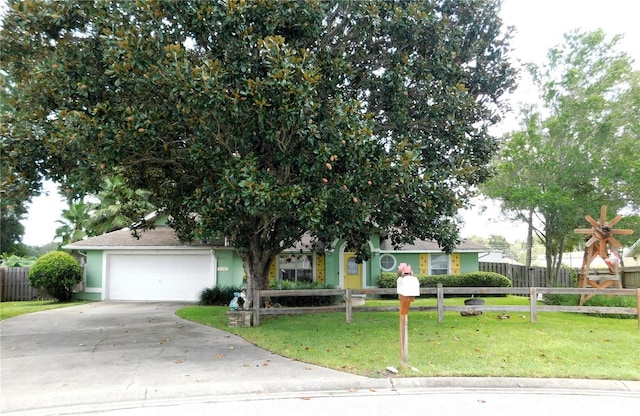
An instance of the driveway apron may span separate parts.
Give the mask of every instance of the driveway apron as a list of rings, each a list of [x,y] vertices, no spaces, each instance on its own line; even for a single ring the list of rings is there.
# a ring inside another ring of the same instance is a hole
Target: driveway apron
[[[216,395],[261,394],[283,391],[296,392],[310,389],[357,388],[369,379],[295,361],[273,354],[229,333],[181,319],[174,314],[177,309],[187,305],[175,303],[138,303],[98,302],[20,316],[0,322],[1,372],[0,413],[25,410],[119,402],[173,399]]]

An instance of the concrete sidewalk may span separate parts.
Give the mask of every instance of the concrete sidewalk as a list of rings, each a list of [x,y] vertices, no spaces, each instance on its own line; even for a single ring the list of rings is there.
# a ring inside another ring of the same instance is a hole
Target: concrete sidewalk
[[[1,414],[54,414],[91,412],[101,410],[149,406],[156,404],[228,401],[234,398],[245,401],[263,398],[353,396],[395,394],[432,394],[436,392],[465,392],[490,390],[519,393],[569,390],[584,394],[620,395],[640,401],[640,382],[589,380],[499,378],[411,378],[373,379],[302,363],[269,353],[229,333],[180,319],[174,311],[185,305],[173,303],[124,303],[100,302],[21,316],[0,322],[1,336],[1,374],[0,410]]]

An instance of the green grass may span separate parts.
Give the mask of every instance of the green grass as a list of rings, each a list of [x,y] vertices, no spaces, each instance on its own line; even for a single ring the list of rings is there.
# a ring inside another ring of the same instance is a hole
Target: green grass
[[[2,320],[25,314],[47,310],[83,304],[88,302],[86,301],[75,301],[62,303],[50,300],[52,301],[18,301],[0,302],[0,320]]]
[[[444,322],[439,323],[436,312],[410,312],[408,316],[409,348],[409,365],[420,370],[416,372],[400,367],[399,321],[397,312],[354,312],[351,325],[346,323],[344,313],[269,316],[261,317],[261,326],[248,328],[228,328],[225,312],[228,308],[195,306],[180,309],[177,313],[180,317],[234,333],[259,346],[280,355],[334,369],[372,377],[386,377],[386,366],[395,366],[403,377],[481,376],[512,377],[547,377],[640,380],[640,332],[636,319],[612,319],[565,313],[538,313],[538,323],[532,324],[528,313],[512,312],[509,319],[498,319],[499,312],[486,312],[476,317],[463,317],[457,312],[446,312]],[[516,297],[486,298],[486,305],[528,305],[528,298]],[[366,306],[397,305],[397,300],[367,300]],[[435,305],[435,299],[423,298],[416,300],[413,305]],[[447,305],[462,305],[463,299],[452,298],[444,300]]]

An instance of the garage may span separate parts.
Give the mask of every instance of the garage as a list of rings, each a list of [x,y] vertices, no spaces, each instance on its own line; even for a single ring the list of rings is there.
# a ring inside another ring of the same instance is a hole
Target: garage
[[[133,252],[121,253],[110,253],[106,255],[106,299],[122,301],[198,301],[202,290],[215,285],[215,258],[210,250],[142,250]]]

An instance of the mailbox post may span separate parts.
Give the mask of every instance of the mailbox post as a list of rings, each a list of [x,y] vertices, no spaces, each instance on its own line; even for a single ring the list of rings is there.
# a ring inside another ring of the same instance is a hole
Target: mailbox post
[[[419,281],[413,274],[410,265],[405,263],[401,263],[398,268],[397,292],[400,302],[400,340],[401,364],[406,367],[408,364],[408,314],[411,302],[415,299],[415,297],[420,295]]]

